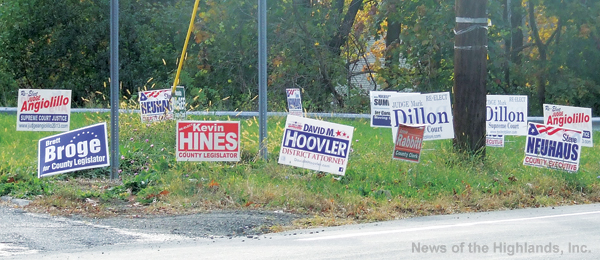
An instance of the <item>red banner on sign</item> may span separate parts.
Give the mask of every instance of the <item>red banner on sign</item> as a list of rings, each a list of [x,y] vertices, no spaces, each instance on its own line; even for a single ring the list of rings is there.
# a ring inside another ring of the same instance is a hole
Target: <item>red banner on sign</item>
[[[422,150],[423,137],[425,129],[425,125],[413,126],[400,124],[398,127],[398,131],[396,137],[396,141],[394,147],[393,159],[403,160],[411,162],[419,162],[420,158],[421,148]]]
[[[177,121],[177,140],[176,155],[177,161],[240,161],[240,122],[201,121]]]

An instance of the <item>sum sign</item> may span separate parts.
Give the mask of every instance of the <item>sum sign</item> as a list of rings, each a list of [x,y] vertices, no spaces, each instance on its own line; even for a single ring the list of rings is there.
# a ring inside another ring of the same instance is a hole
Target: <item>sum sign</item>
[[[240,157],[240,126],[238,122],[202,121],[179,121],[177,124],[177,148],[176,156],[178,161],[239,161]]]

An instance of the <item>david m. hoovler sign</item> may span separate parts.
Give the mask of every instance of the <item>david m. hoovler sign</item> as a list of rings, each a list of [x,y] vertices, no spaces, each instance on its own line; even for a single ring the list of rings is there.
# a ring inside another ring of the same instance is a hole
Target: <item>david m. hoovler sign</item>
[[[286,121],[278,163],[309,169],[326,172],[339,175],[345,175],[354,127],[296,116],[288,115]]]

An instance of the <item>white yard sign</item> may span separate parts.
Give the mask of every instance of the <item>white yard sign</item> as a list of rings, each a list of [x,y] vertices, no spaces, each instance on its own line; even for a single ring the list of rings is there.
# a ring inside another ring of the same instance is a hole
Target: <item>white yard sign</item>
[[[349,126],[290,115],[287,116],[278,163],[283,164],[340,175],[344,175],[346,170],[348,159],[354,128]]]
[[[410,125],[419,124],[425,124],[426,126],[423,141],[449,139],[454,138],[453,119],[450,100],[450,96],[449,92],[443,92],[441,93],[436,93],[412,95],[392,95],[390,98],[390,108],[392,128],[392,135],[395,143],[396,134],[398,130],[398,124],[404,124]]]
[[[583,131],[582,135],[581,146],[593,147],[592,122],[592,113],[591,108],[586,108],[567,106],[544,104],[543,106],[544,120],[544,124],[558,127],[562,127],[581,130]]]
[[[301,97],[301,90],[298,88],[289,88],[291,89],[286,89],[287,100],[288,104],[288,111],[289,115],[302,116],[303,116],[303,111]]]
[[[18,95],[17,124],[17,131],[69,131],[70,125],[71,97],[71,90],[30,89],[20,89]]]
[[[486,129],[488,135],[514,135],[523,136],[527,135],[528,100],[527,96],[515,95],[517,96],[501,95],[487,95],[486,114]]]

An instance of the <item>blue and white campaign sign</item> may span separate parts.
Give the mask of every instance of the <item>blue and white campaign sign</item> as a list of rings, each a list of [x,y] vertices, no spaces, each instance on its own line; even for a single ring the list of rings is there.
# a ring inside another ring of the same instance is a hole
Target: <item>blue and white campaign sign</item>
[[[69,172],[81,170],[108,166],[110,165],[106,126],[106,123],[101,123],[40,139],[38,145],[38,178]]]
[[[581,146],[593,147],[592,122],[592,113],[591,108],[586,108],[567,106],[547,104],[543,105],[544,124],[561,127],[583,130],[582,142]]]
[[[486,131],[488,135],[515,135],[522,136],[527,135],[528,100],[528,97],[524,95],[487,95],[486,114]]]
[[[17,131],[69,131],[70,125],[71,97],[71,90],[34,89],[19,89],[18,96],[17,123]]]
[[[172,120],[174,116],[173,111],[173,104],[171,98],[172,89],[162,89],[160,90],[143,91],[139,92],[139,99],[141,115],[141,121],[145,123],[168,120]]]
[[[423,141],[449,139],[454,138],[453,117],[450,100],[450,92],[443,92],[441,93],[436,93],[412,95],[392,95],[390,98],[390,108],[392,128],[392,133],[394,144],[399,124],[413,125],[418,124],[425,124],[426,126]]]
[[[288,88],[290,89],[286,89],[287,100],[288,106],[288,114],[291,115],[299,116],[303,117],[303,111],[301,97],[301,92],[299,88]]]
[[[417,95],[421,93],[403,93],[391,91],[370,91],[370,97],[371,119],[371,127],[386,127],[390,129],[391,125],[390,106],[389,99],[392,95]]]
[[[346,170],[354,128],[349,126],[290,115],[288,115],[286,121],[278,163],[288,165],[340,175],[344,175]]]
[[[570,129],[541,124],[529,123],[527,138],[525,149],[525,157],[523,163],[525,165],[545,168],[565,170],[571,172],[576,172],[579,167],[579,163],[581,152],[581,148],[582,130]]]
[[[389,105],[389,99],[391,95],[398,92],[384,91],[370,91],[370,96],[371,118],[371,127],[391,127],[391,123]]]

